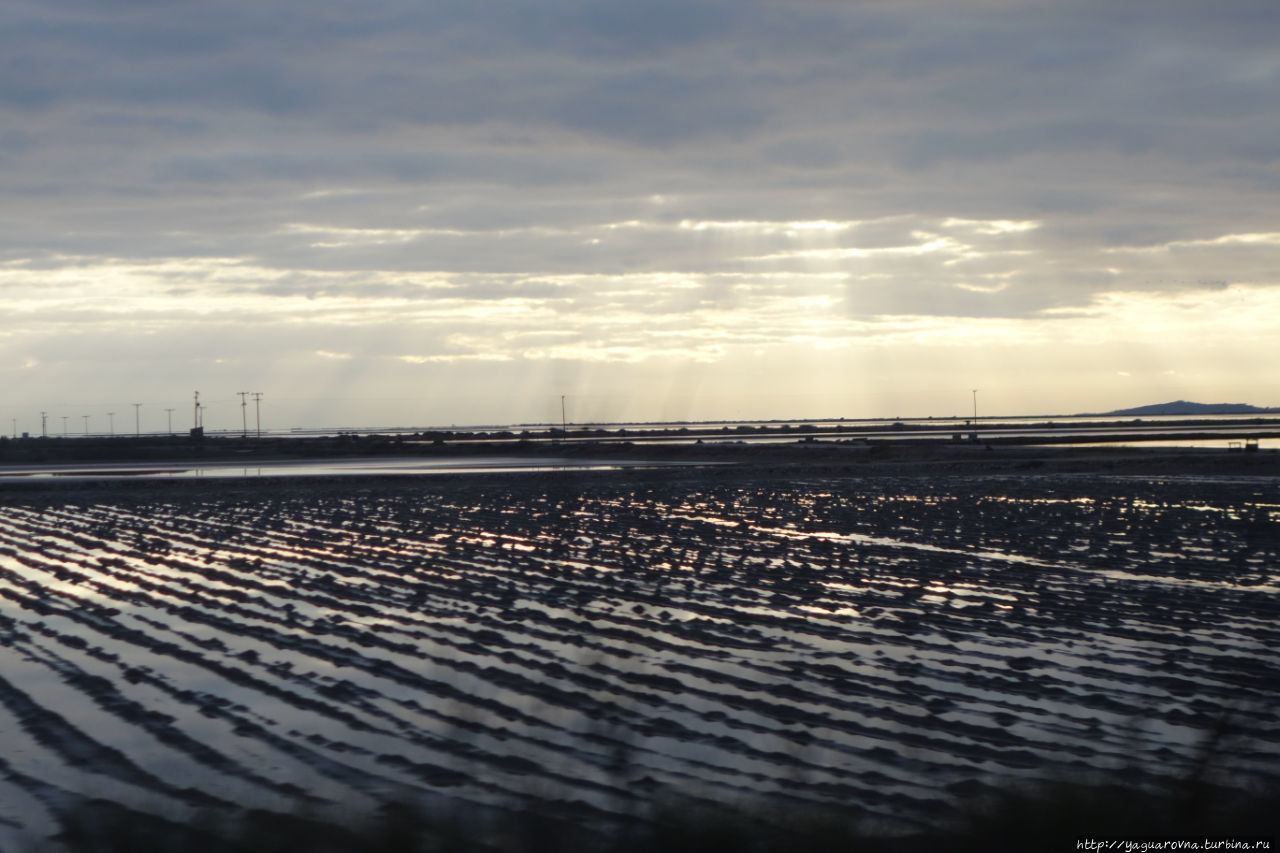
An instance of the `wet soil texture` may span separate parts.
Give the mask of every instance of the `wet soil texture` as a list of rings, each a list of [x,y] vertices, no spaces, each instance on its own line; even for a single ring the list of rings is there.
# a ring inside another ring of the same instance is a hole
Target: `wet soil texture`
[[[519,477],[357,486],[329,483],[289,489],[15,493],[0,500],[0,849],[19,836],[49,834],[91,798],[173,813],[244,806],[289,811],[301,800],[350,808],[393,797],[591,816],[630,815],[664,791],[694,802],[833,803],[904,829],[930,822],[958,801],[1019,779],[1065,779],[1093,773],[1155,786],[1200,773],[1240,789],[1280,781],[1280,491],[1273,480],[1069,476],[912,478],[746,477]]]

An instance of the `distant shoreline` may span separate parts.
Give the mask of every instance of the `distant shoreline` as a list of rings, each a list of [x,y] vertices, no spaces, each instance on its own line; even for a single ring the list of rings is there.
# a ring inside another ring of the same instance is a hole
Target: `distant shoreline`
[[[676,427],[614,428],[580,426],[514,432],[509,429],[420,430],[415,432],[352,432],[259,436],[231,433],[96,436],[0,437],[0,466],[68,462],[228,460],[370,456],[438,456],[615,453],[614,447],[640,446],[670,448],[695,444],[719,447],[737,443],[846,444],[870,445],[916,443],[935,445],[1051,445],[1075,443],[1271,439],[1280,438],[1280,417],[1236,416],[1147,420],[1142,418],[1076,419],[909,420],[862,422],[791,422],[694,425]]]

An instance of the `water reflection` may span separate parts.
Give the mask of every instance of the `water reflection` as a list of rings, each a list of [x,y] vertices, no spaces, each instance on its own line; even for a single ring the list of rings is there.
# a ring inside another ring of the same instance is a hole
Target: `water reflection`
[[[696,463],[649,460],[601,460],[564,458],[470,457],[450,459],[397,458],[393,459],[278,461],[251,467],[232,462],[223,464],[214,463],[188,467],[173,464],[139,463],[100,465],[40,465],[0,467],[0,478],[61,479],[97,479],[126,477],[132,479],[247,478],[295,476],[326,476],[387,475],[410,476],[468,473],[541,473],[559,471],[607,471],[682,466]]]
[[[1072,443],[1072,447],[1113,447],[1211,449],[1227,451],[1242,450],[1243,437],[1235,439],[1185,439],[1117,441]],[[1259,450],[1269,450],[1280,449],[1280,438],[1261,438],[1256,440]]]

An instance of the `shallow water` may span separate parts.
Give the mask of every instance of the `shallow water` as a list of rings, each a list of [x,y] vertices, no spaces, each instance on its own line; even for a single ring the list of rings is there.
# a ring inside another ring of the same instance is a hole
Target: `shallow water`
[[[189,787],[228,801],[285,809],[295,785],[335,803],[371,795],[516,805],[626,813],[639,793],[665,789],[689,798],[740,802],[761,795],[836,803],[906,828],[927,820],[954,785],[1124,767],[1149,780],[1185,773],[1230,704],[1240,737],[1219,757],[1238,786],[1280,776],[1261,756],[1280,749],[1280,728],[1270,711],[1280,692],[1280,502],[1274,482],[954,478],[940,484],[811,479],[801,483],[633,484],[516,478],[347,493],[337,484],[286,497],[165,494],[84,501],[70,495],[6,499],[0,522],[0,726],[7,734],[0,825],[49,832],[65,807],[104,793],[170,810],[197,807]]]
[[[439,459],[374,457],[369,459],[291,460],[265,462],[249,466],[232,462],[224,462],[194,465],[185,462],[167,463],[124,462],[120,463],[0,466],[0,478],[27,479],[106,479],[126,477],[132,479],[252,478],[262,477],[388,475],[412,476],[467,473],[541,473],[557,471],[601,471],[683,466],[692,463],[652,460],[596,460],[576,458],[514,457],[474,457]]]
[[[1125,447],[1214,449],[1230,452],[1238,448],[1243,451],[1241,444],[1243,438],[1237,439],[1172,439],[1166,440],[1093,442],[1073,444],[1072,447]],[[1260,450],[1273,450],[1280,449],[1280,438],[1260,438],[1257,443]]]

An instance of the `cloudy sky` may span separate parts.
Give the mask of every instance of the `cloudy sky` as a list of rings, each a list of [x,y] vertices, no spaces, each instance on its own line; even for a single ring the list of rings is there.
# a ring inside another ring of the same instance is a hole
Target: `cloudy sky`
[[[984,414],[1089,412],[1178,398],[1280,405],[1280,6],[1273,1],[757,0],[316,0],[264,3],[254,0],[5,0],[0,26],[0,426],[39,431],[39,411],[96,430],[133,428],[132,402],[142,402],[143,429],[190,423],[191,391],[201,390],[210,427],[239,426],[238,390],[261,391],[267,426],[511,423],[557,419],[563,393],[571,420],[942,415],[968,411],[976,387]]]

